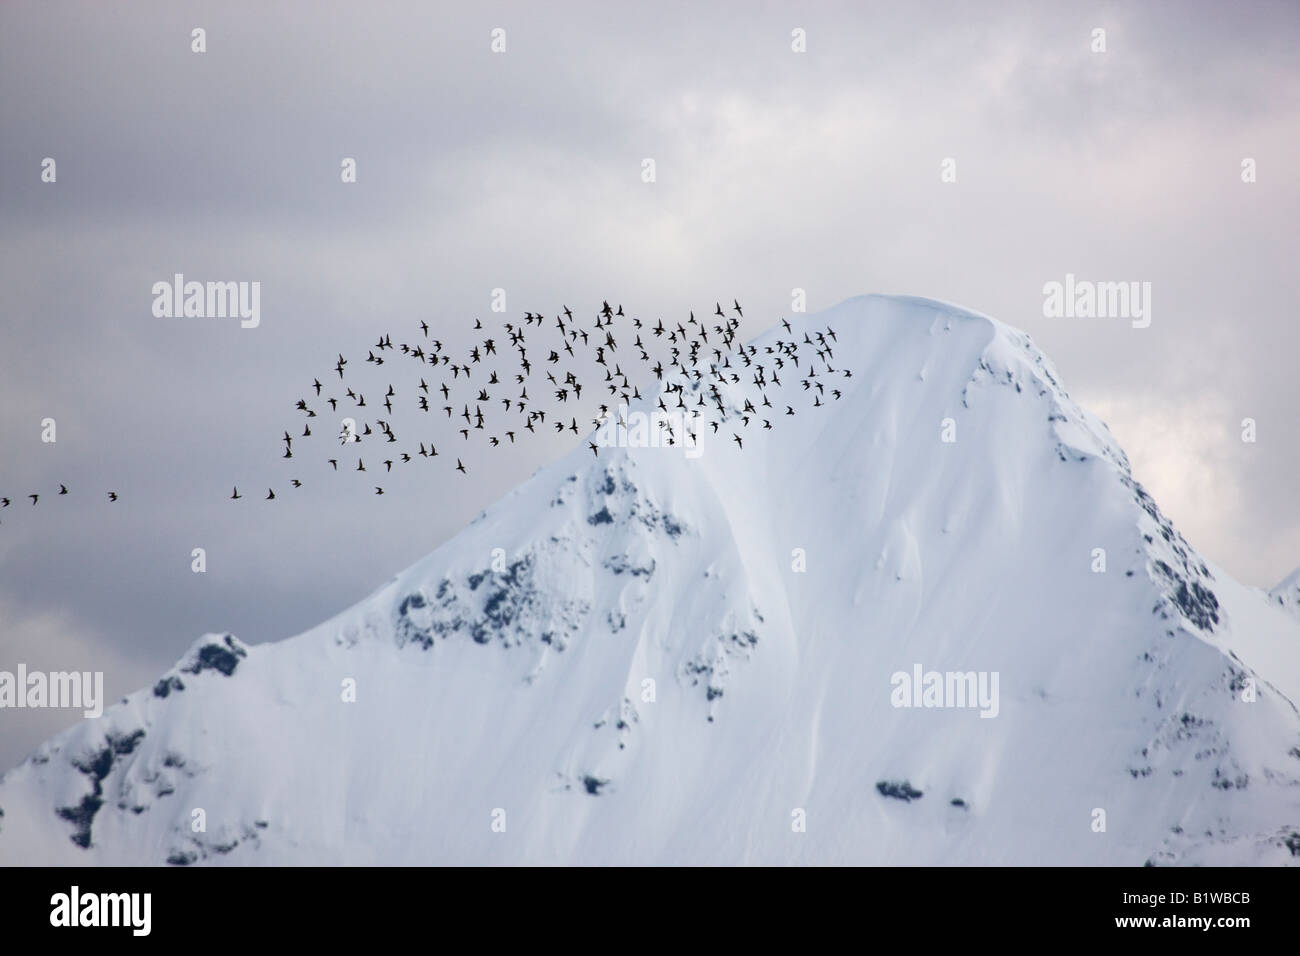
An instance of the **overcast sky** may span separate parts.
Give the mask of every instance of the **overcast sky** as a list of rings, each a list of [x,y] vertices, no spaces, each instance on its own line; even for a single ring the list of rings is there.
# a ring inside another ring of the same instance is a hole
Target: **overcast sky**
[[[1244,582],[1268,588],[1300,563],[1297,414],[1300,91],[1300,6],[1294,3],[488,4],[277,2],[7,3],[0,10],[0,493],[16,500],[0,517],[0,670],[103,670],[110,701],[151,681],[205,631],[231,631],[252,644],[293,635],[354,602],[451,535],[513,484],[578,440],[548,437],[486,460],[469,482],[445,468],[409,472],[378,499],[360,482],[346,495],[304,463],[302,493],[275,504],[227,501],[233,483],[257,497],[283,478],[281,431],[301,422],[291,408],[343,350],[358,359],[383,331],[409,341],[419,320],[453,344],[504,288],[510,313],[594,310],[605,297],[645,316],[677,316],[738,297],[753,335],[791,311],[791,289],[806,289],[810,311],[864,292],[910,293],[957,302],[1027,330],[1057,365],[1071,394],[1110,424],[1140,479],[1195,547]],[[196,279],[260,281],[262,324],[154,318],[152,284],[179,272]],[[1152,324],[1043,317],[1043,288],[1066,277],[1152,283]],[[71,711],[0,711],[0,770],[78,716]],[[340,183],[342,158],[356,158],[358,182]],[[207,573],[190,571],[194,547],[207,550]],[[57,442],[41,442],[42,419],[56,419]],[[1245,417],[1257,420],[1258,441],[1240,441]],[[191,52],[193,28],[206,30],[206,53]],[[44,158],[56,160],[56,183],[40,181]],[[1242,182],[1244,158],[1255,159],[1257,182]],[[505,53],[491,51],[493,29],[505,29]],[[793,30],[806,30],[806,53],[792,51]],[[655,160],[656,182],[642,182],[645,158]],[[940,179],[946,158],[955,160],[956,182]]]

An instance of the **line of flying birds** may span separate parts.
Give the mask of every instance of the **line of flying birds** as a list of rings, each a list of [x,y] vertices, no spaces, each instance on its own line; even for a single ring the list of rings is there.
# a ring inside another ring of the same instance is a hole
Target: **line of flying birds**
[[[383,395],[367,404],[359,374],[347,372],[352,361],[340,353],[325,383],[314,377],[308,398],[297,399],[294,407],[305,419],[301,436],[283,430],[284,459],[295,459],[294,441],[315,437],[310,424],[327,405],[332,416],[345,410],[336,438],[341,449],[368,440],[381,448],[371,455],[370,472],[389,475],[394,466],[442,457],[464,476],[469,473],[461,457],[441,455],[433,440],[401,444],[393,420],[399,401],[447,426],[466,443],[473,437],[496,449],[547,427],[580,435],[579,414],[598,428],[610,421],[611,405],[642,401],[642,385],[657,387],[658,427],[667,446],[697,438],[686,421],[702,422],[716,433],[726,423],[737,446],[744,449],[743,432],[752,425],[770,431],[773,417],[796,415],[793,404],[771,398],[796,382],[818,407],[843,397],[836,380],[851,377],[851,371],[833,366],[835,333],[829,326],[798,341],[788,320],[780,320],[789,338],[762,347],[742,344],[737,334],[744,311],[735,299],[729,315],[718,302],[712,316],[667,326],[659,319],[653,327],[605,301],[593,320],[583,324],[566,305],[552,323],[539,313],[526,312],[520,321],[502,323],[500,335],[493,335],[476,319],[473,342],[459,358],[430,335],[429,323],[421,321],[416,342],[394,345],[390,334],[381,335],[361,364],[379,367],[405,359],[409,376],[405,382],[389,373]],[[362,455],[353,468],[340,453],[326,460],[333,470],[369,471]],[[739,405],[729,404],[722,388],[752,389]],[[688,433],[679,435],[669,417],[674,410],[695,413],[676,424]],[[275,487],[269,487],[264,500],[276,500]],[[244,499],[236,484],[229,498]],[[600,445],[588,440],[589,449],[598,456]],[[10,498],[0,496],[0,508],[10,507]],[[290,478],[291,488],[302,488],[302,480]],[[384,495],[384,487],[374,484],[374,495]],[[109,491],[108,501],[118,501],[118,492]],[[36,506],[40,493],[27,495]],[[69,494],[61,484],[58,496]]]
[[[12,500],[8,497],[0,497],[0,508],[7,508],[12,504]],[[57,496],[65,496],[70,493],[66,485],[60,484]],[[33,505],[37,504],[40,497],[40,493],[33,493],[25,496],[30,499]],[[117,501],[119,496],[116,492],[111,491],[106,493],[109,501]]]

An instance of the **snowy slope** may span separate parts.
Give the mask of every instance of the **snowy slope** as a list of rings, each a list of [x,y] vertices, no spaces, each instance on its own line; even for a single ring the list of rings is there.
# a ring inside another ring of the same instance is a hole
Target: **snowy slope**
[[[834,327],[837,361],[854,370],[842,400],[813,411],[802,389],[786,388],[798,414],[746,432],[743,452],[723,429],[694,459],[668,448],[579,450],[534,475],[454,538],[350,610],[289,641],[249,647],[226,635],[207,635],[155,686],[53,739],[0,780],[0,863],[490,863],[1279,864],[1300,862],[1300,626],[1195,554],[1129,474],[1126,458],[1103,425],[1067,398],[1050,363],[1023,334],[986,317],[928,300],[865,296],[795,322],[795,334]],[[891,674],[924,670],[998,672],[997,716],[970,709],[893,707]],[[193,832],[194,810],[204,810],[206,831]],[[356,702],[343,701],[345,681],[355,681]],[[781,339],[779,325],[754,344]]]

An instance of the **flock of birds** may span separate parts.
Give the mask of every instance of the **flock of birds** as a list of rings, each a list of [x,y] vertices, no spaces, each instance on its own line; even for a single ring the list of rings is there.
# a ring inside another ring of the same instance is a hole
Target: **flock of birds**
[[[711,316],[701,321],[692,311],[685,323],[650,325],[605,302],[592,321],[582,322],[565,306],[552,325],[541,313],[526,312],[520,322],[504,322],[496,335],[475,320],[473,344],[458,358],[420,322],[420,338],[394,346],[391,334],[381,335],[361,364],[375,368],[406,362],[409,379],[387,373],[384,392],[367,403],[360,376],[341,352],[324,384],[318,376],[295,406],[304,420],[300,436],[283,431],[284,459],[296,459],[295,443],[314,437],[312,422],[338,442],[339,450],[326,460],[331,468],[390,475],[394,467],[440,458],[468,477],[463,455],[439,450],[434,441],[401,444],[394,423],[398,403],[453,427],[450,435],[498,449],[548,428],[580,434],[579,415],[599,428],[621,412],[610,409],[641,401],[643,383],[657,390],[659,441],[669,446],[699,438],[695,429],[708,426],[716,436],[724,425],[742,450],[746,429],[771,430],[774,417],[797,415],[793,404],[784,400],[782,389],[798,386],[812,395],[815,409],[843,396],[837,381],[853,373],[833,366],[836,335],[831,327],[799,339],[786,319],[781,320],[787,336],[761,348],[743,343],[738,333],[744,311],[735,299],[729,315],[718,302]],[[338,433],[318,424],[328,416],[341,416]],[[736,385],[746,394],[741,405],[727,400]],[[654,376],[638,383],[632,379],[636,372]],[[264,500],[277,500],[275,487],[269,487]],[[587,441],[591,453],[598,456],[601,445]],[[292,489],[304,487],[300,478],[290,478]],[[0,497],[0,510],[11,505],[10,497]],[[245,499],[235,485],[230,499]],[[374,495],[385,494],[382,484],[374,484]],[[118,492],[108,491],[108,501],[118,501]],[[40,493],[27,495],[36,506]],[[70,494],[62,484],[57,495]]]
[[[502,448],[546,428],[580,435],[579,416],[599,427],[609,422],[615,407],[642,400],[642,383],[633,380],[638,371],[655,377],[662,443],[671,446],[697,438],[695,431],[679,435],[670,416],[673,411],[694,412],[689,421],[716,434],[724,424],[731,426],[731,439],[742,449],[747,428],[773,429],[772,418],[797,414],[794,405],[771,400],[785,385],[782,374],[813,394],[813,408],[843,397],[836,381],[853,373],[833,366],[836,333],[829,327],[799,341],[788,321],[781,320],[788,338],[760,348],[743,344],[738,333],[744,310],[735,299],[729,315],[718,302],[711,317],[702,321],[691,312],[686,322],[666,327],[661,319],[652,326],[605,302],[590,322],[578,321],[567,306],[551,321],[540,313],[526,312],[520,322],[505,321],[495,335],[476,319],[472,344],[457,357],[421,321],[416,342],[394,345],[390,332],[380,336],[363,361],[374,368],[404,362],[412,371],[401,392],[393,385],[401,376],[381,375],[383,395],[368,402],[351,360],[339,353],[331,372],[312,380],[310,394],[294,404],[305,420],[300,436],[283,431],[284,459],[295,458],[295,441],[313,437],[311,419],[344,414],[336,439],[341,450],[326,460],[332,469],[388,475],[394,468],[440,457],[468,477],[463,455],[439,451],[436,441],[401,444],[394,422],[395,401],[436,418],[464,443],[478,441],[490,448]],[[757,388],[754,399],[730,408],[722,389],[747,381]],[[349,446],[368,442],[353,466]],[[586,446],[597,456],[601,446],[589,440]],[[373,484],[375,496],[385,494],[383,484]],[[276,490],[270,487],[264,500],[276,500]],[[235,485],[230,498],[244,498]],[[291,487],[302,488],[302,481],[293,477]],[[667,354],[651,355],[666,344]]]

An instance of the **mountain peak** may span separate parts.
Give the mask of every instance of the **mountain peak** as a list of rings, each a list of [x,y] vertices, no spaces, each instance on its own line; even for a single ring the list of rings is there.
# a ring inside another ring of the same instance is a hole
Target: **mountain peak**
[[[54,862],[427,863],[1245,863],[1287,861],[1300,852],[1299,629],[1199,557],[1130,474],[1126,457],[1103,424],[1070,399],[1049,360],[1020,332],[980,314],[924,299],[864,296],[772,328],[749,344],[774,370],[779,342],[807,337],[828,354],[815,368],[778,369],[783,387],[767,393],[741,376],[718,390],[728,416],[693,446],[640,442],[639,419],[541,469],[458,534],[353,607],[290,640],[248,648],[229,635],[205,635],[155,687],[60,735],[0,780],[0,854]],[[207,831],[191,829],[192,808],[206,807]],[[627,412],[654,412],[658,394]]]
[[[1270,602],[1281,608],[1300,621],[1300,566],[1268,592]]]

